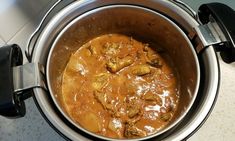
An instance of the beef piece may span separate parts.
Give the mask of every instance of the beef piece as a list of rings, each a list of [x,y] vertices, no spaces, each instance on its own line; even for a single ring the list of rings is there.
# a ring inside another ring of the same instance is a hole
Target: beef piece
[[[92,56],[97,55],[99,54],[98,47],[94,46],[95,45],[91,45],[89,46],[88,47],[89,52],[90,50],[91,55],[94,55]]]
[[[162,100],[159,95],[155,94],[151,92],[147,92],[146,94],[142,95],[142,97],[141,98],[148,102],[151,102],[155,104],[162,105]]]
[[[172,113],[170,112],[166,113],[165,113],[160,116],[160,119],[164,121],[165,122],[169,121],[171,119],[172,115]]]
[[[148,74],[151,72],[150,67],[148,65],[142,64],[144,65],[138,65],[134,66],[132,72],[134,75],[141,76]]]
[[[141,110],[141,103],[138,98],[134,98],[130,100],[127,100],[127,113],[129,118],[133,118],[137,116],[139,116],[144,112],[142,111]]]
[[[136,116],[140,111],[140,108],[139,107],[131,106],[128,108],[128,117],[132,118]]]
[[[101,106],[102,105],[104,109],[108,110],[109,113],[114,117],[120,117],[120,112],[119,112],[117,107],[113,106],[115,105],[110,102],[112,101],[116,98],[112,98],[114,97],[108,95],[108,94],[103,93],[105,92],[101,92],[95,91],[94,94],[95,97],[100,104],[101,102]]]
[[[101,90],[108,82],[108,81],[110,74],[108,73],[101,73],[95,76],[94,77],[92,83],[92,87],[96,90]]]
[[[161,68],[163,66],[163,62],[162,61],[159,57],[159,55],[155,52],[157,51],[153,50],[147,46],[145,46],[143,50],[144,50],[145,53],[146,51],[146,58],[147,56],[146,60],[147,58],[147,63],[152,66],[157,68]]]
[[[147,61],[148,64],[152,66],[157,68],[161,68],[163,66],[163,62],[158,58],[155,58],[149,61]]]
[[[108,61],[106,65],[107,65],[107,68],[110,72],[115,73],[126,67],[130,65],[134,62],[134,60],[131,56],[127,56],[121,59],[119,58],[112,58]]]
[[[109,43],[109,42],[105,44],[102,51],[104,54],[113,55],[117,54],[119,51],[120,46],[121,48],[121,44],[119,43]]]
[[[133,138],[142,137],[147,135],[146,132],[138,128],[132,123],[126,123],[124,132],[124,136],[128,138]]]
[[[95,98],[99,101],[97,102],[100,102],[104,108],[105,109],[112,110],[113,108],[112,104],[108,101],[110,101],[110,98],[107,98],[107,95],[105,93],[96,91],[94,93]]]

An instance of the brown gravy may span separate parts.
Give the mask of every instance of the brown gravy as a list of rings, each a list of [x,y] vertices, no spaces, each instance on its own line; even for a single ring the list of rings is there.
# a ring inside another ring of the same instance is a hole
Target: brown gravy
[[[96,38],[85,44],[72,54],[63,74],[62,91],[63,100],[65,108],[72,119],[82,127],[94,133],[104,136],[114,138],[132,138],[143,137],[155,133],[165,127],[171,120],[177,107],[179,98],[176,77],[172,69],[160,55],[146,44],[144,44],[124,35],[116,34],[107,34]]]

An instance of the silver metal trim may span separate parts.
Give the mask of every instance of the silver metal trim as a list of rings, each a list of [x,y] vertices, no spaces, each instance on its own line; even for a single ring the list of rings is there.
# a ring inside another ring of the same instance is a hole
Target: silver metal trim
[[[171,2],[177,5],[183,9],[190,15],[195,19],[197,19],[197,15],[195,11],[185,3],[180,0],[168,0]]]
[[[178,141],[183,140],[197,128],[202,122],[207,117],[205,113],[208,113],[217,95],[216,91],[218,90],[219,78],[218,80],[219,72],[219,67],[217,61],[216,55],[214,51],[213,47],[207,47],[202,53],[203,56],[202,61],[206,61],[205,66],[204,64],[205,69],[201,70],[206,72],[204,79],[207,79],[206,83],[201,86],[204,90],[202,93],[203,97],[198,100],[201,103],[195,105],[195,109],[192,109],[193,116],[187,115],[188,119],[179,124],[182,126],[178,128],[170,133],[170,135],[165,136],[161,137],[168,141],[176,140]],[[33,55],[32,62],[39,62],[45,65],[47,60],[44,58],[44,54],[47,54],[50,47],[48,44],[48,40],[45,39],[52,35],[47,33],[51,33],[54,26],[61,22],[62,19],[67,16],[68,17],[67,21],[71,16],[71,11],[74,11],[74,9],[79,9],[80,11],[84,11],[88,9],[92,9],[107,4],[113,4],[113,1],[99,0],[81,0],[75,2],[69,6],[61,10],[56,17],[52,20],[39,37],[39,39],[36,44],[35,51]],[[52,124],[55,129],[71,140],[92,140],[81,134],[79,134],[67,125],[63,121],[55,110],[50,98],[48,98],[49,94],[42,90],[43,89],[34,89],[34,98],[35,102],[38,104],[38,108],[42,111],[45,117],[50,124]],[[178,22],[187,32],[191,32],[192,28],[199,25],[199,21],[195,19],[191,16],[186,11],[172,3],[172,1],[160,0],[139,1],[133,0],[118,0],[114,2],[127,3],[136,3],[139,5],[152,8],[152,9],[161,11],[163,13],[170,16],[170,17]]]
[[[33,88],[41,88],[45,90],[47,90],[44,79],[43,74],[44,76],[44,70],[42,65],[33,63],[30,63],[20,66],[13,67],[13,78],[14,92],[19,92],[25,90],[27,90]]]
[[[225,36],[221,30],[219,26],[214,20],[213,18],[210,18],[210,22],[208,24],[200,25],[194,28],[195,31],[197,35],[201,41],[202,42],[202,46],[198,46],[196,49],[199,54],[204,48],[209,46],[218,44],[218,45],[222,44],[227,41],[226,37]]]

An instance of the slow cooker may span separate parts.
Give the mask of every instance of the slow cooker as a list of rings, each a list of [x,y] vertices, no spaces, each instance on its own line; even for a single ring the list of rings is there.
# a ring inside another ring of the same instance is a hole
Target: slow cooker
[[[191,81],[198,80],[198,82],[185,82],[188,97],[193,97],[181,117],[169,128],[158,134],[143,138],[141,140],[149,139],[158,140],[183,140],[189,138],[204,122],[210,113],[216,101],[220,81],[219,66],[216,52],[220,52],[222,59],[228,63],[235,61],[234,36],[234,23],[231,19],[235,18],[233,9],[221,3],[214,3],[204,4],[199,8],[198,15],[189,7],[180,1],[174,0],[161,0],[157,1],[153,0],[144,1],[128,0],[117,0],[113,1],[97,0],[82,0],[68,2],[67,6],[59,9],[61,1],[59,1],[47,12],[40,25],[32,36],[27,49],[25,53],[29,63],[22,65],[22,52],[17,44],[0,47],[1,78],[0,87],[0,115],[10,118],[23,117],[25,113],[24,100],[31,96],[33,97],[38,108],[42,115],[55,130],[65,138],[69,140],[95,140],[99,139],[106,140],[110,139],[97,136],[77,127],[64,113],[56,99],[54,84],[57,82],[53,76],[62,71],[67,57],[78,48],[70,48],[66,49],[60,46],[56,46],[57,42],[66,31],[77,29],[78,33],[76,35],[80,36],[80,44],[95,36],[110,32],[118,32],[133,35],[137,35],[139,31],[146,36],[140,37],[148,40],[150,36],[162,40],[173,53],[170,55],[179,54],[174,57],[178,66],[181,65],[187,67],[184,75],[196,78]],[[59,12],[50,17],[50,12],[56,9]],[[178,45],[184,47],[175,49],[172,44]],[[148,32],[145,28],[144,24],[151,26]],[[125,17],[125,13],[129,14],[133,13],[132,17]],[[122,19],[121,22],[115,21],[116,17]],[[190,84],[195,85],[195,89],[191,89]],[[114,10],[119,9],[120,15]],[[124,30],[116,31],[117,27]],[[99,20],[106,26],[101,26]],[[132,28],[125,28],[125,24]],[[64,50],[70,50],[67,54]],[[155,16],[160,18],[154,19]],[[87,21],[91,22],[90,26]]]

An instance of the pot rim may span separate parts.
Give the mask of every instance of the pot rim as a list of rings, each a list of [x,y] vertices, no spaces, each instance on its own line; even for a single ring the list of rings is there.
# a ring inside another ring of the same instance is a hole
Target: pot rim
[[[48,24],[50,25],[46,27],[40,36],[38,41],[36,45],[37,46],[42,46],[42,43],[40,43],[40,40],[45,40],[45,38],[43,36],[48,29],[48,28],[54,24],[55,20],[55,19],[59,20],[58,19],[60,16],[61,15],[65,14],[66,10],[67,8],[67,10],[72,7],[73,8],[77,6],[75,5],[79,6],[81,4],[85,4],[81,2],[83,1],[79,2],[75,2],[60,12],[56,17],[57,18],[53,18],[53,20]],[[40,96],[40,94],[38,95],[35,93],[42,93],[44,92],[39,89],[34,89],[35,95],[34,94],[35,98],[35,99],[39,105],[39,106],[42,110],[43,111],[48,111],[48,109],[43,106],[46,103],[42,104],[44,103],[40,100],[42,100]],[[57,125],[57,127],[61,128],[60,127],[60,125],[59,127],[53,119],[53,115],[51,118],[51,116],[48,112],[44,112],[44,113],[49,120],[51,122],[56,124],[53,124],[53,126]],[[33,52],[33,60],[31,61],[36,62],[40,62],[39,59],[40,61],[40,56],[37,52],[35,55],[35,53],[38,47],[35,50],[34,54]],[[216,59],[212,56],[214,55],[208,57],[212,57],[212,62],[216,61]],[[211,49],[209,50],[208,48],[208,52],[209,52],[214,53],[210,51],[212,50]],[[216,80],[214,84],[216,85],[217,81]],[[215,72],[215,77],[217,73],[218,72]],[[191,19],[194,20],[196,19]],[[216,69],[216,64],[215,67]],[[190,22],[192,22],[191,20]]]
[[[110,5],[102,7],[96,8],[81,15],[77,17],[73,20],[68,23],[59,34],[54,41],[51,48],[47,59],[46,74],[47,81],[49,92],[52,98],[52,99],[56,106],[64,117],[76,127],[84,132],[85,132],[91,135],[104,140],[124,140],[122,139],[115,139],[99,135],[91,132],[82,127],[68,116],[60,106],[59,102],[58,104],[58,99],[53,92],[50,79],[50,64],[52,63],[49,63],[53,54],[54,49],[57,43],[60,39],[63,34],[72,26],[78,22],[82,19],[91,14],[103,10],[111,9],[116,8],[128,8],[139,9],[150,12],[157,16],[159,16],[175,27],[181,36],[182,35],[187,42],[190,48],[194,58],[196,66],[196,70],[197,74],[196,83],[195,89],[193,93],[189,92],[190,97],[191,97],[189,105],[184,109],[184,113],[179,116],[176,120],[168,125],[162,129],[150,135],[143,137],[137,139],[144,140],[149,139],[159,135],[169,130],[175,126],[183,119],[190,109],[193,104],[198,92],[199,85],[200,79],[200,68],[196,52],[193,47],[187,36],[185,34],[175,23],[163,15],[155,11],[142,7],[131,5]],[[135,140],[136,138],[134,139],[124,139],[127,140]]]

